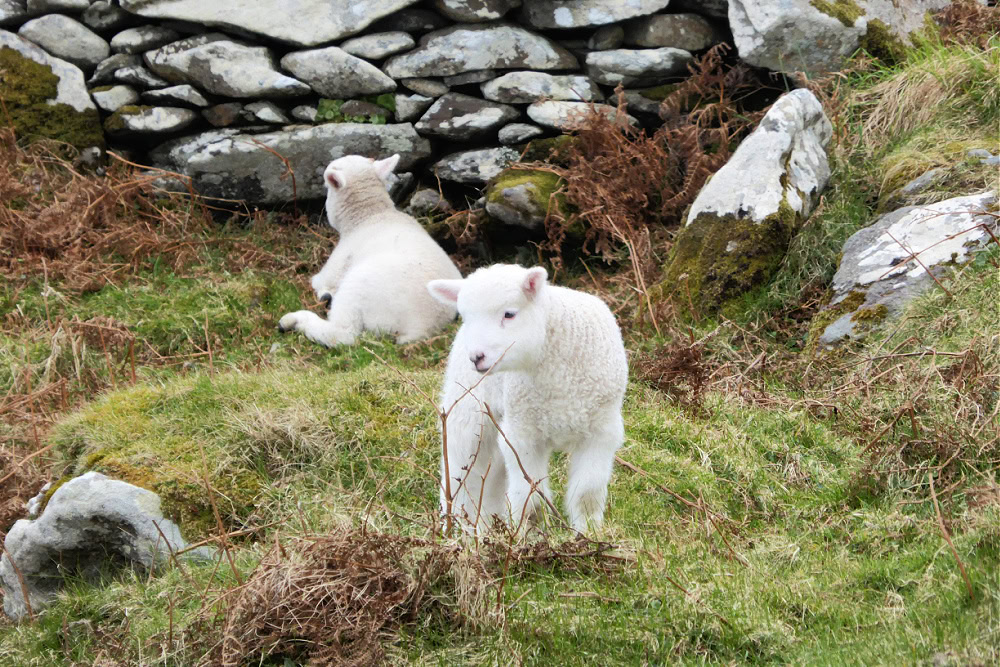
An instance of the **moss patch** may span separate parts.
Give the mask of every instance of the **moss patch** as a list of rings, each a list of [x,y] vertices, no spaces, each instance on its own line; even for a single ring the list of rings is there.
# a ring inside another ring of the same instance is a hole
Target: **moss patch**
[[[565,182],[557,175],[547,170],[506,169],[489,184],[486,195],[488,203],[503,203],[503,191],[507,189],[522,186],[532,195],[532,203],[540,214],[544,215],[550,204],[550,198]],[[566,211],[565,197],[559,193],[553,203],[558,209],[560,213]]]
[[[858,18],[864,15],[864,11],[852,0],[811,0],[810,4],[815,8],[821,12],[837,19],[846,27],[853,27]]]
[[[0,96],[4,101],[8,118],[1,119],[6,123],[8,119],[20,137],[31,139],[52,139],[65,142],[79,148],[105,145],[97,109],[78,111],[68,104],[50,104],[46,101],[56,99],[59,78],[52,72],[51,68],[36,62],[9,47],[0,47]]]
[[[889,27],[879,19],[873,19],[868,22],[867,31],[860,44],[861,48],[869,54],[888,64],[894,64],[904,61],[906,57],[907,47],[901,39],[890,31]]]
[[[123,119],[124,116],[132,116],[141,114],[152,109],[152,106],[126,105],[121,107],[105,120],[104,127],[108,132],[113,133],[124,131],[126,129]]]
[[[806,350],[815,350],[823,333],[830,325],[846,314],[856,310],[864,303],[866,296],[864,292],[854,290],[844,299],[836,305],[822,310],[813,317],[807,338]]]
[[[295,489],[314,486],[323,490],[329,506],[336,504],[329,494],[339,488],[346,497],[356,492],[371,493],[377,480],[397,479],[389,493],[405,505],[415,502],[413,464],[433,470],[437,453],[437,431],[432,408],[403,380],[382,366],[370,366],[359,371],[330,375],[316,369],[283,368],[254,376],[237,372],[178,379],[159,387],[144,386],[114,392],[60,424],[51,437],[63,460],[63,474],[68,477],[94,470],[160,494],[164,515],[179,524],[187,540],[195,540],[218,532],[205,478],[227,530],[266,524],[296,507]],[[437,372],[426,372],[415,377],[425,391],[433,392],[439,380]],[[435,480],[421,478],[423,496],[433,497]],[[370,458],[357,454],[362,445]]]
[[[539,161],[554,164],[561,164],[560,155],[569,145],[576,141],[575,137],[568,135],[559,135],[561,136],[535,140],[525,145],[516,147],[523,152],[521,162],[534,162]]]
[[[662,295],[671,294],[686,303],[689,298],[701,310],[717,310],[736,298],[767,283],[779,267],[797,226],[797,215],[786,202],[782,202],[778,211],[759,222],[746,218],[703,214],[680,231],[665,272],[665,279],[659,291]]]

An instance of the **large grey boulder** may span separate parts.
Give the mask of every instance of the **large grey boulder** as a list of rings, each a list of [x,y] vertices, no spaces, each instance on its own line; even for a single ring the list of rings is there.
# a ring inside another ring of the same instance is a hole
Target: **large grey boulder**
[[[448,93],[434,102],[415,125],[416,130],[422,134],[438,136],[459,141],[467,141],[485,137],[491,133],[495,134],[500,127],[520,117],[520,111],[507,105],[487,101],[459,93]]]
[[[655,13],[667,7],[671,0],[629,0],[625,1],[593,0],[527,0],[521,12],[522,19],[533,27],[543,29],[578,28],[603,25],[620,21],[626,19]]]
[[[346,123],[328,123],[322,125],[251,135],[231,129],[211,131],[169,142],[154,149],[151,154],[153,164],[190,176],[198,192],[211,196],[244,200],[256,204],[288,203],[293,197],[292,179],[284,176],[285,170],[281,161],[263,146],[268,147],[288,159],[294,171],[298,199],[321,199],[325,193],[322,174],[329,162],[345,155],[358,154],[374,158],[382,158],[400,153],[399,170],[408,169],[431,155],[429,142],[418,135],[410,123],[381,125]]]
[[[154,73],[174,84],[191,84],[211,93],[234,98],[284,98],[306,95],[312,91],[309,86],[280,72],[270,49],[243,44],[218,33],[212,33],[178,41],[145,54],[145,62]]]
[[[348,99],[353,97],[391,92],[396,89],[396,82],[373,65],[337,47],[293,52],[286,55],[281,59],[281,66],[299,79],[307,83],[322,96],[337,99]]]
[[[477,70],[498,69],[552,70],[575,69],[580,65],[573,55],[547,38],[517,26],[502,24],[478,25],[472,24],[452,27],[430,33],[422,38],[420,46],[412,51],[390,58],[384,66],[385,73],[394,78],[415,78],[449,76]]]
[[[954,198],[928,205],[905,207],[882,216],[872,225],[857,232],[845,243],[839,268],[833,279],[833,296],[828,306],[814,320],[819,345],[830,346],[845,340],[863,337],[870,326],[899,313],[908,301],[935,285],[934,280],[948,272],[951,267],[966,263],[972,254],[984,249],[1000,231],[996,192]]]
[[[68,574],[97,581],[109,567],[140,567],[145,570],[166,564],[174,553],[188,547],[177,525],[163,516],[159,497],[153,492],[90,472],[66,482],[54,492],[39,519],[17,521],[5,538],[5,553],[0,560],[0,584],[3,590],[4,612],[15,620],[28,615],[28,605],[37,614],[56,597]],[[208,552],[203,549],[190,552],[185,557],[205,558]],[[27,592],[27,601],[21,585],[22,578]]]
[[[20,36],[37,44],[51,54],[75,65],[86,71],[92,70],[111,53],[109,44],[81,23],[69,17],[57,14],[51,14],[25,22],[17,32]]]
[[[52,56],[34,44],[8,31],[0,30],[0,48],[13,50],[4,58],[16,65],[0,78],[0,97],[4,97],[7,114],[21,138],[45,137],[64,141],[82,149],[92,146],[103,146],[104,142],[97,109],[86,87],[83,72],[73,64]],[[18,94],[8,93],[7,86],[22,87]],[[29,97],[20,91],[29,87],[37,91]],[[20,81],[18,77],[27,77],[28,81]]]
[[[817,2],[813,0],[730,0],[728,16],[736,47],[741,58],[747,63],[777,71],[816,73],[839,70],[848,57],[861,46],[884,49],[889,41],[895,40],[901,45],[908,42],[910,33],[922,27],[926,13],[949,5],[952,0],[853,0],[849,2]]]
[[[440,179],[474,185],[480,185],[484,184],[498,175],[521,156],[517,150],[505,147],[462,151],[447,155],[432,165],[432,170]]]
[[[258,0],[251,2],[238,0],[120,0],[123,8],[144,17],[162,19],[176,19],[206,25],[254,33],[300,47],[307,47],[335,41],[359,32],[378,19],[417,2],[419,0],[367,0],[363,3],[352,0]]]
[[[340,48],[351,55],[371,60],[381,60],[391,55],[412,49],[416,44],[414,40],[407,32],[399,31],[390,31],[392,32],[377,33],[361,36],[347,40],[341,44]]]
[[[630,46],[647,47],[672,47],[689,51],[701,51],[721,41],[722,36],[711,23],[698,14],[683,13],[681,14],[663,14],[645,17],[629,22],[624,33],[624,42]]]
[[[687,294],[705,310],[716,308],[745,292],[766,283],[778,268],[792,237],[815,206],[830,174],[826,147],[832,136],[832,126],[815,96],[807,90],[799,89],[784,95],[775,102],[755,130],[740,145],[730,159],[704,186],[691,206],[685,225],[678,236],[666,273],[665,288]]]
[[[685,71],[693,56],[686,50],[668,47],[652,49],[616,49],[589,53],[586,57],[586,73],[594,80],[605,85],[614,86],[621,84],[627,86],[655,86]]]
[[[588,77],[581,75],[554,75],[543,72],[520,71],[508,73],[481,85],[482,95],[487,99],[504,103],[530,103],[543,99],[575,101],[592,101],[601,99],[602,95],[598,86]]]
[[[521,6],[521,0],[434,0],[433,4],[440,13],[457,22],[470,23],[489,21],[501,18],[511,10]]]

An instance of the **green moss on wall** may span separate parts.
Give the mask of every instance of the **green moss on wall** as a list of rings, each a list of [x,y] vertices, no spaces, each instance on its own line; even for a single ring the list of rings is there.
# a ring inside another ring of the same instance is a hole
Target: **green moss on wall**
[[[123,116],[134,115],[140,114],[152,109],[152,106],[126,105],[118,109],[104,121],[104,127],[107,132],[112,133],[118,133],[125,130]]]
[[[815,8],[821,12],[837,19],[846,27],[852,27],[859,17],[864,16],[864,11],[852,0],[811,0],[810,4]]]
[[[879,19],[873,19],[868,22],[867,33],[861,40],[860,47],[870,55],[888,64],[896,64],[906,59],[906,46],[902,40],[890,31],[889,27]]]
[[[523,153],[521,162],[548,162],[552,164],[563,164],[560,154],[576,141],[576,138],[570,135],[559,135],[561,136],[532,140],[525,146],[517,146]]]
[[[0,46],[0,94],[6,107],[7,117],[0,120],[13,126],[19,137],[30,140],[42,138],[62,141],[79,148],[105,145],[97,109],[78,111],[68,104],[49,104],[47,100],[54,100],[57,96],[58,77],[46,66],[27,58],[12,48]]]
[[[503,190],[522,185],[526,185],[528,190],[533,196],[533,203],[543,212],[548,208],[550,198],[565,182],[556,174],[546,170],[512,169],[506,169],[489,183],[487,191],[487,201],[493,203],[502,202],[502,194]],[[556,202],[562,209],[565,204],[565,198],[561,195],[556,195]]]
[[[768,282],[779,267],[798,224],[797,215],[786,202],[782,202],[778,211],[759,222],[746,218],[703,214],[680,231],[665,272],[665,279],[658,290],[662,296],[672,295],[686,303],[689,298],[702,312],[718,310],[737,297]]]
[[[565,185],[565,181],[558,175],[548,170],[514,169],[506,169],[489,183],[486,193],[487,202],[494,204],[505,204],[504,190],[520,187],[530,198],[534,215],[542,219],[548,214],[565,221],[568,240],[572,243],[582,241],[584,230],[583,222],[576,216],[576,209],[559,190]]]

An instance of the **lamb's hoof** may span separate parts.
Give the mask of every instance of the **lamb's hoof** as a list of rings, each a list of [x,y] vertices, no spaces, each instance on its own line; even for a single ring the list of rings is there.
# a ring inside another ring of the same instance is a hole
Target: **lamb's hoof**
[[[319,302],[323,305],[326,310],[329,310],[332,302],[332,294],[328,292],[322,294],[319,298]]]
[[[278,321],[277,329],[280,334],[284,334],[295,330],[296,326],[296,320],[293,314],[287,314]]]

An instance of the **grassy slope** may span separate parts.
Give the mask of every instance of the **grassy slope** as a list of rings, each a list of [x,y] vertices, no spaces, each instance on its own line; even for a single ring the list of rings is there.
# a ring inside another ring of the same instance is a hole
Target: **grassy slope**
[[[769,662],[804,664],[993,664],[1000,658],[1000,496],[988,486],[998,456],[965,439],[970,423],[950,414],[971,401],[989,412],[997,403],[995,383],[978,395],[937,380],[916,414],[922,429],[953,430],[963,447],[950,480],[965,480],[942,506],[955,547],[971,577],[976,600],[970,600],[955,560],[944,541],[923,480],[949,463],[935,455],[906,457],[918,439],[902,422],[884,440],[901,451],[873,471],[864,447],[909,397],[907,382],[926,376],[938,360],[919,358],[894,370],[897,385],[876,385],[873,396],[854,390],[855,362],[912,340],[902,352],[930,347],[943,354],[976,349],[988,375],[997,373],[1000,276],[993,251],[948,284],[956,298],[933,292],[910,306],[898,330],[887,329],[816,371],[804,354],[790,367],[807,380],[797,384],[777,370],[755,374],[752,391],[712,391],[700,411],[686,408],[639,382],[632,382],[626,404],[627,441],[620,456],[649,476],[618,466],[612,484],[604,538],[628,560],[609,569],[581,567],[570,561],[516,565],[504,585],[507,626],[478,633],[457,630],[433,618],[418,618],[389,649],[393,660],[429,663],[712,663]],[[276,538],[361,522],[388,532],[425,536],[436,515],[436,437],[433,410],[408,381],[430,392],[440,379],[448,339],[402,348],[371,338],[366,346],[401,370],[406,381],[362,347],[328,351],[272,332],[277,316],[298,305],[299,295],[289,278],[262,271],[228,272],[211,262],[181,274],[150,269],[122,286],[90,294],[43,298],[40,285],[5,294],[32,321],[63,317],[114,316],[173,363],[142,356],[136,385],[100,396],[63,421],[48,435],[59,451],[54,473],[95,467],[124,474],[147,474],[192,535],[211,531],[199,476],[207,470],[231,528],[283,522],[234,548],[237,568],[246,577]],[[227,567],[189,565],[153,576],[125,576],[99,588],[76,581],[37,624],[0,624],[0,665],[40,665],[112,659],[136,664],[191,664],[199,653],[185,638],[208,631],[195,625],[204,599],[236,582]],[[995,123],[950,125],[943,115],[886,140],[878,155],[844,147],[826,204],[768,294],[748,306],[747,324],[769,308],[788,306],[817,275],[829,279],[841,240],[869,220],[883,195],[872,176],[945,125],[963,136],[950,161],[971,145],[996,145]],[[41,372],[52,351],[51,336],[10,334],[0,337],[1,370],[12,381],[26,353]],[[83,354],[83,369],[108,383],[104,355],[92,347]],[[722,516],[728,546],[705,513],[676,500],[663,486]],[[884,70],[855,85],[865,91],[901,74]],[[777,358],[800,345],[764,338],[763,346]],[[214,353],[211,370],[205,356],[188,356],[204,348],[206,316]],[[76,362],[65,344],[53,363],[67,372]],[[557,495],[566,476],[561,458],[552,472]],[[840,406],[837,412],[812,409],[819,397]],[[914,69],[946,52],[940,48],[915,59]],[[999,427],[994,419],[980,435],[983,444]],[[696,326],[699,338],[717,325],[713,321]],[[128,372],[117,366],[117,383],[128,385]],[[552,540],[570,537],[553,525]]]

